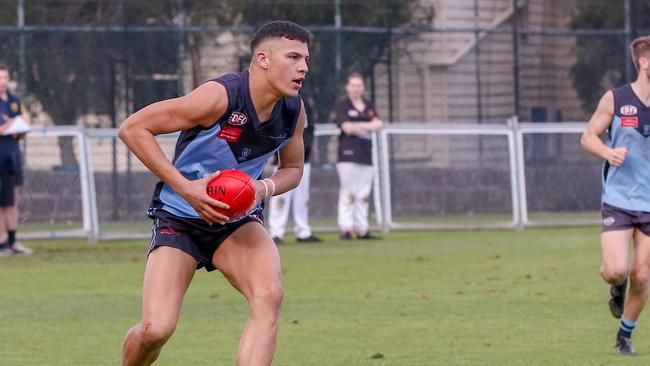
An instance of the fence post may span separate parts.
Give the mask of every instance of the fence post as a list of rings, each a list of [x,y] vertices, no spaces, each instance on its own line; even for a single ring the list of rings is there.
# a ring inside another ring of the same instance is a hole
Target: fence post
[[[512,139],[509,150],[510,150],[511,181],[513,187],[512,193],[513,205],[513,217],[516,229],[522,230],[528,222],[525,172],[523,142],[523,135],[519,127],[519,118],[515,115],[507,120],[508,125],[510,126],[512,131],[509,138]]]
[[[382,231],[388,233],[393,225],[392,216],[391,189],[390,175],[389,158],[389,147],[387,133],[384,129],[379,131],[378,138],[379,141],[378,160],[380,176],[380,184],[383,212]]]
[[[80,149],[80,160],[79,164],[80,174],[80,179],[82,194],[82,201],[83,223],[84,230],[88,235],[88,241],[93,244],[97,242],[99,237],[99,226],[94,175],[91,162],[90,147],[88,143],[86,134],[83,128],[80,128],[78,132],[79,145]]]

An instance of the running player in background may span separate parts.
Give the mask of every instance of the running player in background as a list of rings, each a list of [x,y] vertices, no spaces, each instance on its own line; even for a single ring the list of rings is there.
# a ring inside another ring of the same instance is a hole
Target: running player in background
[[[602,204],[602,229],[601,240],[603,261],[601,268],[601,275],[607,283],[611,284],[609,304],[612,316],[622,319],[616,339],[616,351],[623,355],[637,355],[630,338],[647,300],[650,275],[650,154],[648,144],[650,133],[650,35],[634,40],[631,44],[632,57],[639,75],[633,83],[605,92],[582,137],[582,146],[588,151],[604,160]],[[628,279],[628,251],[632,241],[635,253],[629,273],[629,291],[626,298]],[[601,135],[606,135],[606,143],[601,140]]]

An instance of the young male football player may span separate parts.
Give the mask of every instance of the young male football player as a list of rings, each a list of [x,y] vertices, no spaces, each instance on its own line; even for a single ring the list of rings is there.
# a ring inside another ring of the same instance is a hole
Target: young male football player
[[[157,358],[163,345],[172,335],[178,320],[182,300],[197,268],[205,267],[209,271],[219,269],[234,287],[244,295],[249,304],[249,316],[241,337],[237,357],[237,366],[270,365],[275,351],[280,308],[283,297],[278,250],[262,224],[261,205],[244,217],[226,217],[214,209],[228,206],[207,196],[206,186],[221,170],[235,168],[246,172],[255,179],[259,178],[266,161],[278,150],[280,158],[278,169],[270,178],[255,181],[258,202],[275,194],[280,194],[294,188],[300,180],[303,166],[303,146],[302,135],[305,119],[299,92],[308,70],[310,33],[292,22],[278,21],[263,25],[255,34],[251,42],[252,59],[248,70],[238,74],[231,74],[206,82],[186,96],[155,103],[130,116],[120,128],[120,137],[147,167],[161,179],[155,190],[149,214],[154,220],[153,235],[144,277],[142,320],[127,333],[123,350],[122,365],[149,365]],[[168,162],[154,136],[181,130],[173,161]],[[215,332],[215,343],[219,337]]]
[[[616,351],[623,355],[637,355],[630,338],[647,300],[650,275],[650,151],[649,147],[650,125],[650,35],[634,40],[631,44],[631,52],[638,74],[636,82],[605,92],[582,137],[582,146],[588,151],[604,160],[602,203],[602,228],[601,241],[603,262],[601,268],[601,275],[607,283],[611,284],[609,306],[613,316],[621,319],[620,326],[616,339]],[[635,253],[629,273],[629,291],[626,298],[628,279],[628,250],[632,241]],[[600,137],[606,134],[607,140],[604,144]]]

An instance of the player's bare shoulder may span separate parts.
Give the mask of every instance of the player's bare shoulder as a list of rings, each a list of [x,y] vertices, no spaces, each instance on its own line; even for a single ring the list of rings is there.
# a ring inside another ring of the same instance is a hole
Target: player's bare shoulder
[[[198,123],[206,127],[208,127],[224,115],[228,108],[228,94],[224,85],[218,82],[211,80],[201,85],[191,92],[180,99],[184,109],[193,114]]]
[[[614,112],[615,107],[614,94],[612,90],[607,90],[603,95],[600,100],[594,113],[589,121],[589,129],[594,129],[598,132],[602,132],[611,125],[614,117],[615,111]]]
[[[602,96],[598,104],[596,112],[599,113],[603,113],[613,117],[614,115],[615,102],[614,99],[614,94],[612,90],[607,90]]]

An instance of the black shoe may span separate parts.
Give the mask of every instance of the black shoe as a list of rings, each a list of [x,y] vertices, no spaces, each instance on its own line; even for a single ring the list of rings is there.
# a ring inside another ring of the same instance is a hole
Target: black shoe
[[[284,243],[283,239],[279,237],[273,237],[272,239],[276,245],[279,245]]]
[[[0,257],[11,256],[9,255],[15,254],[14,252],[8,244],[2,243],[4,244],[0,244]]]
[[[352,240],[354,235],[354,234],[353,230],[349,230],[341,234],[340,239],[343,240]]]
[[[358,236],[357,239],[362,240],[380,240],[381,238],[382,237],[375,236],[370,234],[370,232],[368,232],[364,235]]]
[[[630,337],[617,336],[616,343],[615,347],[617,354],[627,356],[637,356],[637,353],[634,348]]]
[[[626,293],[627,283],[627,279],[625,279],[624,282],[618,285],[612,285],[610,289],[610,294],[608,302],[611,314],[616,318],[621,318],[624,310],[624,305]]]
[[[323,241],[323,240],[319,238],[312,235],[309,236],[305,238],[296,238],[297,242],[302,243],[319,243]]]

